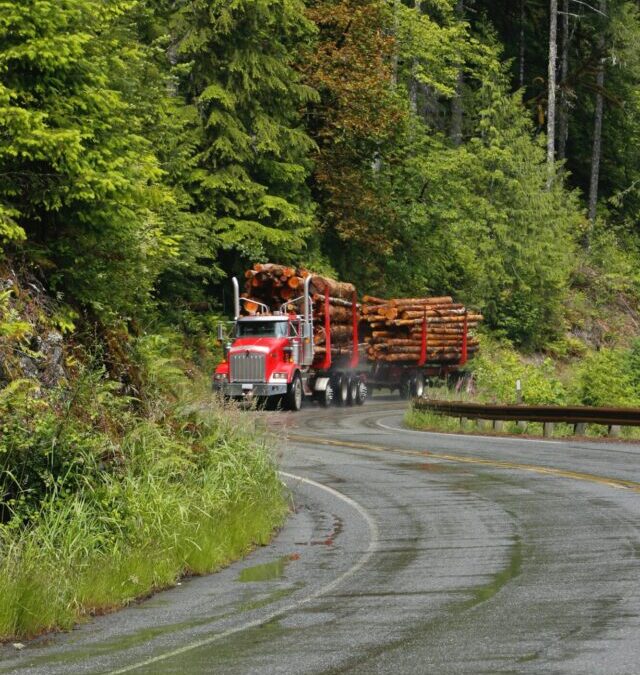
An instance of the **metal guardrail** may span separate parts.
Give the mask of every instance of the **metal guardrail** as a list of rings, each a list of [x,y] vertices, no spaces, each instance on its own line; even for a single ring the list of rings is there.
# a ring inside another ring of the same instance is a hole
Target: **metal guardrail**
[[[621,426],[640,426],[640,408],[626,408],[575,406],[519,405],[507,405],[481,404],[468,402],[419,399],[414,399],[413,404],[415,409],[429,411],[444,415],[469,419],[498,421],[539,422],[549,425],[560,423],[574,424],[576,433],[584,433],[585,424],[595,424],[608,426],[611,433]]]

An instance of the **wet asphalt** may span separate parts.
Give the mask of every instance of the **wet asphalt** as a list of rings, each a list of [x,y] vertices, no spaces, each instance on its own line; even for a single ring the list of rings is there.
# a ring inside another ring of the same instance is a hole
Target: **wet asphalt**
[[[640,674],[640,486],[627,483],[640,481],[640,445],[567,441],[563,442],[428,434],[402,429],[403,406],[392,399],[375,399],[361,408],[323,410],[309,405],[300,414],[263,413],[266,422],[282,437],[279,461],[292,498],[292,515],[273,542],[216,575],[185,580],[180,586],[116,614],[91,620],[69,633],[34,640],[21,650],[0,648],[0,673],[435,673],[607,673]]]

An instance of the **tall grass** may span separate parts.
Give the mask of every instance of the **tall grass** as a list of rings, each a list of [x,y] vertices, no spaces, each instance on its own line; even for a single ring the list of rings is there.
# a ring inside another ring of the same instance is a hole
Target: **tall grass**
[[[286,514],[286,503],[266,436],[257,433],[251,417],[221,403],[208,392],[205,382],[185,377],[183,365],[173,359],[163,359],[158,344],[146,344],[140,353],[149,386],[139,401],[140,411],[130,417],[122,436],[111,440],[118,448],[109,464],[72,482],[78,489],[59,487],[67,484],[56,479],[36,510],[16,522],[16,517],[0,528],[0,639],[26,638],[48,630],[69,628],[82,616],[109,611],[175,583],[182,575],[209,573],[246,554],[253,546],[266,543]],[[86,463],[79,457],[78,467]]]

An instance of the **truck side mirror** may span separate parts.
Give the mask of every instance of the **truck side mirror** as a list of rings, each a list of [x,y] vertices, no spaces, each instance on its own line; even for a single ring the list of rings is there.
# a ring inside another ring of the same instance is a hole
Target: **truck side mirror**
[[[225,339],[225,332],[223,324],[218,324],[217,327],[217,340],[222,343]]]

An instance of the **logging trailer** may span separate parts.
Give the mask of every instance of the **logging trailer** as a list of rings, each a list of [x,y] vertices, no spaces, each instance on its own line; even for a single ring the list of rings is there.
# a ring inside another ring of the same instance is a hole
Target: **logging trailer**
[[[310,291],[311,275],[304,280],[303,293],[300,297],[284,302],[279,311],[272,311],[267,305],[241,297],[237,278],[233,277],[234,301],[234,327],[232,339],[225,342],[224,329],[219,327],[218,338],[225,343],[225,360],[216,368],[212,387],[226,398],[236,400],[254,399],[265,404],[267,408],[275,408],[281,403],[284,408],[295,411],[300,410],[304,396],[312,398],[327,407],[334,403],[340,405],[362,405],[367,397],[366,373],[359,368],[358,329],[359,320],[355,295],[351,302],[351,324],[350,349],[337,357],[331,353],[331,319],[329,290],[325,291],[323,319],[326,343],[323,350],[315,349],[313,327],[313,306]],[[258,308],[252,315],[243,317],[241,309],[242,302],[250,302]],[[292,313],[292,306],[298,310]]]
[[[468,330],[466,314],[464,318],[460,358],[454,363],[449,360],[439,363],[427,357],[427,324],[426,311],[422,321],[420,355],[415,364],[378,362],[360,365],[360,319],[355,291],[348,305],[350,309],[350,335],[347,349],[333,350],[331,314],[329,290],[324,292],[322,312],[313,317],[314,305],[310,291],[312,276],[305,277],[302,296],[283,303],[278,311],[272,311],[267,305],[250,298],[242,298],[237,278],[233,277],[234,305],[233,335],[231,341],[225,338],[223,326],[219,326],[218,339],[224,344],[225,360],[216,368],[212,387],[225,398],[235,400],[255,400],[265,404],[268,409],[275,409],[280,404],[288,410],[300,410],[305,395],[323,405],[363,405],[370,391],[377,389],[397,390],[402,398],[423,395],[426,378],[447,377],[457,372],[467,361],[467,344]],[[314,322],[323,324],[324,346],[319,348],[314,344]],[[241,303],[251,303],[253,314],[242,316]]]
[[[376,362],[371,365],[367,380],[370,393],[378,389],[388,389],[393,393],[396,389],[402,399],[423,396],[426,382],[431,379],[446,379],[460,375],[460,369],[468,362],[468,339],[469,333],[467,316],[465,313],[461,338],[461,346],[459,359],[454,362],[448,360],[440,362],[428,358],[428,329],[426,315],[423,317],[420,334],[420,354],[416,364]]]

